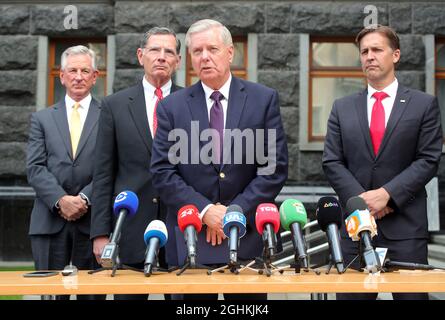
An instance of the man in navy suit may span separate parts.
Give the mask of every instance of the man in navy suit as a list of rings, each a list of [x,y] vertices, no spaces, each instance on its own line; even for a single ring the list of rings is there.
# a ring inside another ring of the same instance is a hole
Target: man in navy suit
[[[323,158],[323,167],[327,178],[344,206],[350,197],[359,196],[364,199],[378,226],[378,235],[373,238],[373,246],[388,248],[388,257],[392,260],[427,264],[427,251],[428,231],[425,184],[436,174],[442,150],[442,134],[440,116],[437,98],[416,90],[407,88],[398,83],[395,73],[395,68],[400,58],[399,38],[391,28],[384,26],[373,28],[366,28],[359,33],[356,39],[359,48],[362,67],[368,82],[367,90],[335,101],[329,118]],[[358,254],[358,242],[354,242],[348,237],[343,224],[341,232],[343,254],[347,264]],[[338,294],[337,299],[375,299],[378,294]],[[393,293],[394,299],[428,299],[427,294],[407,294]],[[360,268],[356,262],[353,268]]]
[[[183,235],[177,231],[177,210],[186,204],[193,204],[198,208],[205,231],[198,235],[198,262],[209,265],[226,264],[228,260],[228,249],[221,222],[228,205],[237,204],[242,208],[247,218],[247,234],[241,239],[238,257],[247,260],[261,255],[263,245],[261,236],[255,232],[255,209],[260,203],[273,202],[286,181],[288,162],[286,139],[281,120],[277,92],[270,88],[233,77],[230,68],[234,52],[231,35],[228,29],[219,22],[212,20],[200,20],[192,25],[187,32],[186,41],[191,58],[193,68],[200,80],[195,84],[168,97],[161,102],[158,109],[158,131],[153,144],[152,164],[151,168],[154,184],[168,208],[167,219],[169,238],[167,245],[167,261],[169,265],[183,265],[186,252]],[[240,147],[233,146],[226,133],[234,129],[245,133],[249,131],[255,134],[255,142],[261,141],[258,132],[263,131],[266,138],[260,148],[254,143],[246,143]],[[256,158],[249,162],[251,156],[264,147],[267,151],[268,161],[267,166]],[[173,151],[178,145],[182,147],[179,156],[183,161],[175,161]],[[206,141],[195,141],[196,137],[208,136],[209,128],[213,138]],[[211,295],[187,295],[183,298],[216,298]],[[185,140],[176,141],[172,136],[180,132],[185,133]],[[249,298],[266,299],[266,294],[249,295]],[[206,158],[208,147],[212,146],[211,156]],[[273,138],[268,139],[270,131],[275,134]],[[226,137],[222,138],[224,128]],[[269,167],[273,169],[261,171]],[[273,153],[276,157],[271,160]]]

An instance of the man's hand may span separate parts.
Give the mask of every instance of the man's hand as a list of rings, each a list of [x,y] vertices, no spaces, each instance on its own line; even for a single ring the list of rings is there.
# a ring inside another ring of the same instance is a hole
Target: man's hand
[[[96,260],[100,265],[101,263],[101,261],[100,260],[103,249],[109,242],[109,238],[105,236],[100,236],[93,239],[93,252],[95,256]]]
[[[220,245],[225,238],[226,238],[222,229],[222,220],[226,212],[227,207],[222,205],[216,204],[218,205],[212,205],[203,216],[203,223],[207,225],[206,240],[209,244],[210,241],[214,247],[216,244]]]
[[[366,203],[369,209],[371,214],[375,216],[378,219],[382,217],[392,211],[392,209],[387,207],[388,201],[390,200],[390,196],[385,189],[381,187],[381,188],[374,190],[370,190],[359,195],[362,197]]]
[[[374,213],[373,214],[373,215],[377,220],[382,218],[388,214],[394,211],[393,209],[387,206],[388,207],[386,207],[382,210],[378,212]]]
[[[60,208],[59,212],[63,218],[69,221],[74,221],[78,219],[84,215],[88,210],[88,206],[85,202],[79,195],[75,196],[66,195],[60,198],[58,203]]]

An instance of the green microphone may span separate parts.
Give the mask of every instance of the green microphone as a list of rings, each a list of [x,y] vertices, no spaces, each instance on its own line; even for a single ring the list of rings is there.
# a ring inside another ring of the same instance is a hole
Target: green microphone
[[[301,201],[293,199],[286,199],[281,205],[279,210],[280,214],[281,224],[286,231],[291,231],[292,237],[292,241],[295,251],[295,261],[299,261],[300,266],[307,272],[309,267],[307,256],[306,243],[302,231],[307,222],[307,214],[304,206]]]

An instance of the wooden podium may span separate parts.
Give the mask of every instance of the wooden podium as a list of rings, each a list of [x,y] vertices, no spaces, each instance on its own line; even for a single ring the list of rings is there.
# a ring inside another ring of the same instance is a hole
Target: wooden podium
[[[111,271],[105,271],[90,275],[85,271],[80,271],[76,276],[64,276],[60,275],[43,278],[27,278],[23,277],[24,272],[0,272],[0,295],[22,295],[105,294],[182,293],[324,293],[347,292],[445,292],[445,271],[398,271],[373,275],[351,270],[341,275],[334,273],[317,275],[313,272],[296,274],[292,271],[286,271],[282,274],[276,273],[269,277],[250,271],[236,275],[229,272],[207,275],[205,270],[186,270],[181,276],[177,276],[175,272],[170,273],[154,274],[148,277],[136,272],[124,270],[118,270],[115,277],[110,277]]]

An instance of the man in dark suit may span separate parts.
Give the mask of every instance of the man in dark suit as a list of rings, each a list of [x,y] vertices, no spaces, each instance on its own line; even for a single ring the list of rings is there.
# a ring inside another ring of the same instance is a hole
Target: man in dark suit
[[[32,114],[30,124],[30,129],[27,153],[27,175],[29,184],[35,189],[36,197],[32,212],[29,233],[36,270],[61,270],[71,262],[80,269],[93,269],[95,260],[92,254],[92,246],[89,238],[93,169],[92,158],[95,146],[100,108],[99,102],[91,97],[90,90],[96,81],[97,73],[94,52],[83,46],[69,47],[62,55],[60,77],[62,85],[66,88],[65,98],[49,108]],[[57,299],[66,299],[70,296],[58,296]],[[89,296],[79,296],[78,299],[92,298]]]
[[[225,26],[215,20],[202,20],[193,24],[187,32],[186,40],[194,70],[200,79],[197,83],[162,100],[158,109],[158,132],[154,141],[151,168],[154,184],[167,206],[167,226],[169,233],[169,240],[167,244],[167,261],[169,265],[178,266],[182,265],[186,254],[183,235],[178,231],[177,220],[178,209],[187,204],[193,204],[198,208],[206,233],[200,232],[198,239],[198,262],[211,265],[228,263],[228,249],[221,222],[228,205],[235,204],[240,205],[247,217],[247,234],[241,240],[238,256],[242,260],[248,260],[261,255],[263,245],[261,237],[255,230],[255,209],[260,203],[273,202],[286,180],[288,160],[286,140],[280,116],[277,91],[264,86],[239,79],[231,76],[230,67],[234,54],[231,35]],[[222,139],[224,127],[226,132],[237,128],[245,133],[250,132],[259,140],[255,134],[262,129],[267,133],[273,131],[276,135],[272,141],[265,140],[262,145],[271,157],[275,151],[276,159],[269,159],[268,165],[275,165],[269,172],[260,172],[264,168],[256,157],[251,163],[247,160],[261,149],[252,142],[231,149],[231,138],[226,137],[222,147]],[[179,157],[186,161],[176,162],[174,149],[178,146],[172,137],[176,133],[186,138],[178,142],[183,148],[179,150]],[[266,294],[224,296],[227,298],[247,298],[266,299]],[[206,144],[202,141],[194,141],[195,137],[203,136],[211,132],[213,138]],[[215,298],[215,295],[185,295],[184,299],[195,298]],[[211,156],[204,150],[212,145]],[[236,158],[242,162],[233,163]]]
[[[373,238],[373,245],[388,248],[388,257],[392,260],[427,264],[427,249],[428,231],[425,184],[436,174],[442,150],[442,134],[439,108],[436,98],[422,92],[407,88],[399,84],[395,76],[395,68],[400,58],[399,38],[391,28],[385,26],[363,29],[357,36],[356,41],[359,47],[361,63],[368,82],[367,89],[357,94],[336,100],[334,104],[329,118],[323,158],[323,168],[330,183],[338,195],[343,207],[350,197],[359,196],[364,199],[378,226],[378,235]],[[347,264],[358,254],[358,242],[354,242],[348,237],[343,224],[342,231],[342,249]],[[375,299],[378,294],[337,294],[337,299]],[[428,299],[427,294],[407,294],[393,293],[394,299]],[[353,268],[359,268],[357,263]]]
[[[146,247],[143,236],[148,223],[155,219],[163,219],[164,215],[158,193],[154,190],[150,170],[152,139],[157,127],[156,108],[160,100],[180,88],[172,83],[171,76],[178,67],[180,62],[180,42],[173,31],[167,28],[154,27],[145,34],[137,51],[137,55],[139,62],[144,69],[145,76],[137,85],[120,91],[104,99],[102,105],[103,112],[100,118],[96,152],[93,189],[93,200],[95,204],[92,213],[91,238],[94,239],[94,253],[99,263],[103,248],[107,244],[115,222],[112,208],[115,198],[121,191],[128,190],[135,192],[139,200],[139,207],[135,216],[124,220],[120,242],[120,259],[122,263],[136,268],[143,269]],[[115,299],[147,299],[147,295],[115,295]],[[161,249],[160,263],[164,266],[163,249]]]

